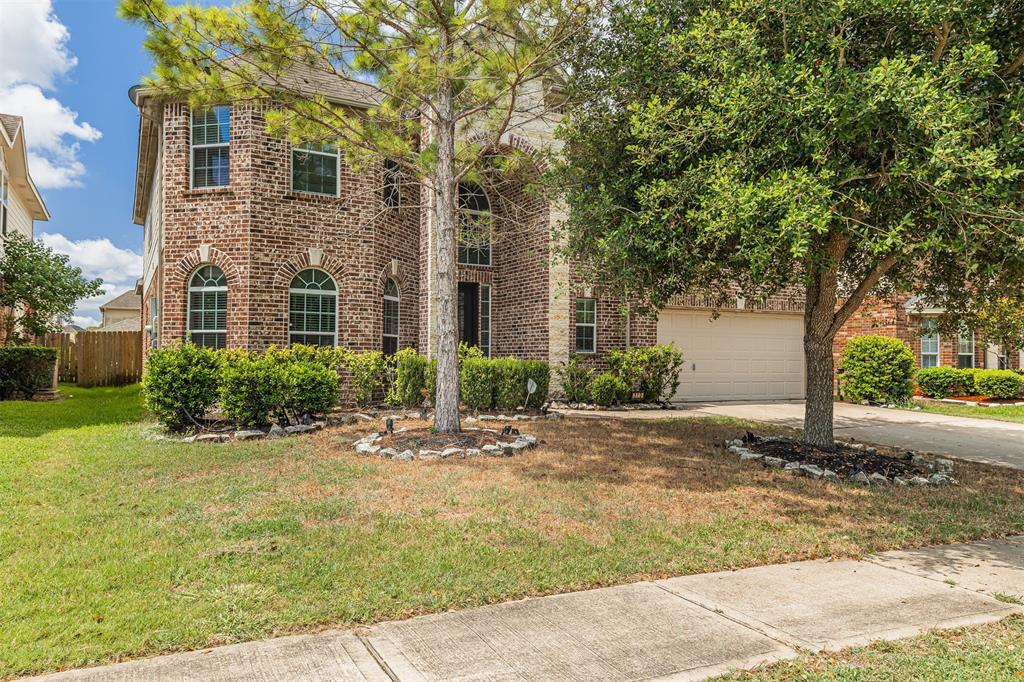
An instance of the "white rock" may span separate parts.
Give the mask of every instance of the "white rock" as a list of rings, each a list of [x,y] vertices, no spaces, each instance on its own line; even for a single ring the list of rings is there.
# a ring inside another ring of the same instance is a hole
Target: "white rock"
[[[869,478],[872,485],[888,485],[890,482],[888,478],[882,474],[876,472],[871,474]]]
[[[395,455],[393,459],[403,461],[410,461],[414,459],[415,455],[412,450],[407,449]]]
[[[455,447],[451,447],[441,451],[440,455],[442,459],[446,459],[452,457],[464,456],[464,450],[460,448]]]
[[[465,455],[468,457],[477,457],[481,455],[481,450],[477,448],[470,448],[465,451]]]
[[[953,461],[948,459],[940,459],[935,459],[935,467],[938,472],[947,472],[952,471],[953,467]]]
[[[239,430],[234,433],[234,439],[243,441],[248,440],[261,439],[265,437],[264,432],[257,430]]]
[[[870,485],[871,481],[869,477],[862,471],[860,471],[851,476],[849,479],[852,482],[864,485]]]
[[[740,453],[740,461],[752,461],[759,460],[763,459],[763,455],[747,450],[743,451],[745,452]]]
[[[441,452],[434,450],[419,450],[419,459],[424,460],[435,460],[441,458]]]
[[[815,479],[820,479],[823,475],[823,470],[818,466],[811,464],[804,464],[800,466],[800,471],[807,477]]]
[[[927,485],[929,481],[925,478],[918,476],[914,476],[909,482],[911,486],[916,486]]]
[[[784,459],[776,457],[770,456],[765,456],[763,459],[765,465],[770,468],[783,468],[786,463]]]
[[[367,443],[357,443],[355,447],[356,452],[360,454],[370,455],[375,454],[382,448],[376,445],[372,445]]]
[[[386,447],[380,449],[377,454],[382,457],[392,459],[396,457],[398,453],[395,449]]]
[[[830,481],[839,481],[839,475],[835,472],[829,469],[825,469],[822,476],[823,480]]]
[[[315,430],[314,425],[297,424],[285,427],[285,431],[290,434],[293,434],[307,432]]]
[[[229,437],[225,434],[215,433],[199,434],[195,438],[195,442],[225,442]]]
[[[943,473],[937,473],[932,475],[928,478],[928,482],[933,485],[950,485],[953,481],[947,474]]]
[[[267,434],[270,438],[278,438],[286,436],[287,432],[282,427],[277,424],[272,424]]]
[[[488,456],[502,456],[502,448],[493,445],[489,445],[484,445],[481,449],[483,455]]]

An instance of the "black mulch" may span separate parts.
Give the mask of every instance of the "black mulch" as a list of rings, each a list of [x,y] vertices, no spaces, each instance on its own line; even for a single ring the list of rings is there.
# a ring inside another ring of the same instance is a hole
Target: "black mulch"
[[[743,439],[745,448],[757,453],[782,459],[788,462],[815,465],[822,469],[832,470],[842,477],[850,477],[861,471],[869,476],[874,473],[879,473],[889,478],[895,477],[910,478],[917,476],[928,477],[932,472],[927,468],[912,463],[913,452],[895,451],[890,454],[881,453],[875,448],[857,448],[837,443],[835,451],[826,451],[790,438],[762,438],[748,432]]]

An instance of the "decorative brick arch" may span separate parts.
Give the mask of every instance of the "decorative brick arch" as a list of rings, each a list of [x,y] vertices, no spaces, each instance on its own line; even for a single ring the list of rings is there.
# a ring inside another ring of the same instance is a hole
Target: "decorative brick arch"
[[[214,247],[204,245],[184,255],[168,275],[167,285],[172,288],[177,287],[186,287],[190,276],[202,265],[210,264],[218,266],[224,273],[227,279],[229,290],[234,286],[238,286],[241,280],[239,272],[231,258],[222,251]]]
[[[408,292],[410,279],[406,271],[407,269],[403,264],[394,258],[390,263],[383,268],[379,274],[377,279],[379,291],[383,291],[386,280],[391,279],[395,281],[399,288],[400,293],[403,299]]]
[[[323,270],[333,278],[340,291],[346,271],[345,264],[335,256],[323,253],[320,249],[311,248],[293,257],[281,265],[275,274],[274,281],[275,289],[287,291],[294,276],[305,269],[312,268]]]
[[[488,145],[492,149],[497,152],[502,152],[506,149],[512,149],[525,154],[530,158],[538,175],[542,174],[549,170],[550,164],[545,155],[527,138],[510,132],[505,132],[496,143],[490,143],[489,136],[483,133],[478,133],[469,137],[470,142]]]

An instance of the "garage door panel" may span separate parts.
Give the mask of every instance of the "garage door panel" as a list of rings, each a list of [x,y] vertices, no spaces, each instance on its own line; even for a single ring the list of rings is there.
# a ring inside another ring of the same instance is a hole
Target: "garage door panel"
[[[720,400],[800,399],[804,396],[803,321],[801,316],[760,313],[726,313],[711,321],[707,312],[675,310],[664,310],[658,318],[658,343],[674,342],[683,352],[684,364],[677,400],[703,401]]]

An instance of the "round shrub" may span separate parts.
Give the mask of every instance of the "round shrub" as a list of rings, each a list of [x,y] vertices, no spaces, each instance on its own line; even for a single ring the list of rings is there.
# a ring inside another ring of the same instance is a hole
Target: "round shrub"
[[[630,390],[625,381],[616,374],[611,372],[605,372],[596,376],[591,385],[591,391],[592,397],[595,403],[600,406],[609,406],[615,403],[624,400]]]
[[[54,367],[57,357],[57,352],[55,348],[39,346],[12,346],[0,347],[0,400],[7,399],[17,394],[27,399],[39,391],[52,387]]]
[[[284,404],[296,418],[306,414],[316,414],[326,412],[338,400],[339,378],[336,371],[315,360],[295,360],[283,366],[284,392]]]
[[[495,376],[495,395],[494,400],[496,408],[503,410],[511,410],[523,406],[526,400],[526,369],[523,360],[512,357],[506,357],[492,360]]]
[[[672,344],[641,347],[631,347],[624,350],[612,350],[608,359],[611,370],[621,378],[629,388],[638,387],[643,393],[644,402],[655,402],[661,400],[670,400],[675,394],[678,388],[683,359],[682,353]]]
[[[411,348],[405,348],[394,354],[390,359],[390,363],[393,367],[393,379],[388,396],[388,402],[410,408],[418,407],[423,404],[428,376],[429,362],[427,358],[421,355]]]
[[[565,400],[571,403],[588,402],[591,398],[591,385],[595,371],[582,363],[579,355],[573,354],[565,365],[557,371]]]
[[[467,357],[462,361],[460,369],[460,397],[463,404],[470,408],[478,411],[490,408],[494,402],[495,380],[493,361],[482,358]]]
[[[386,358],[381,351],[367,351],[360,353],[350,353],[347,358],[347,367],[351,377],[354,398],[356,405],[361,407],[369,405],[377,394],[383,389],[383,378],[387,368]]]
[[[535,383],[537,387],[533,394],[528,395],[526,407],[538,409],[547,401],[549,395],[550,377],[550,365],[546,362],[538,360],[523,360],[524,373],[527,380],[532,379]]]
[[[256,428],[269,425],[271,412],[277,413],[283,407],[286,382],[285,365],[273,361],[259,354],[242,351],[231,351],[226,354],[220,374],[220,404],[225,414],[242,426]]]
[[[979,394],[999,399],[1013,399],[1019,397],[1024,386],[1024,377],[1010,370],[985,370],[977,372],[975,376],[976,387]]]
[[[844,397],[858,401],[866,401],[876,404],[899,403],[908,401],[912,395],[912,379],[915,363],[915,358],[909,346],[899,339],[881,336],[868,335],[854,338],[847,343],[841,363],[842,370],[842,388]]]
[[[916,375],[916,384],[927,397],[938,399],[945,398],[952,395],[959,395],[970,394],[974,387],[973,377],[956,368],[943,366],[919,369]]]
[[[146,361],[146,370],[142,379],[143,397],[146,406],[167,429],[180,430],[194,425],[194,420],[202,419],[207,411],[217,401],[220,366],[219,353],[211,349],[190,344],[149,350]]]

